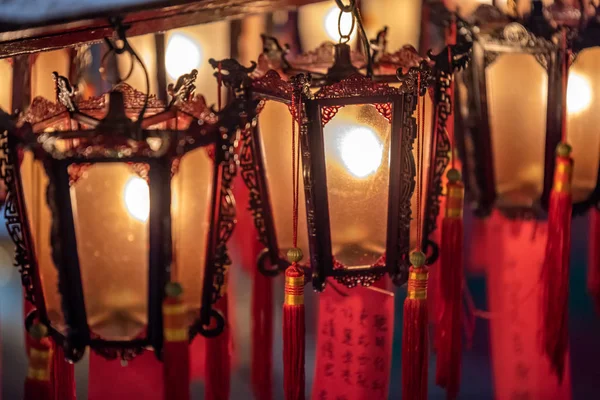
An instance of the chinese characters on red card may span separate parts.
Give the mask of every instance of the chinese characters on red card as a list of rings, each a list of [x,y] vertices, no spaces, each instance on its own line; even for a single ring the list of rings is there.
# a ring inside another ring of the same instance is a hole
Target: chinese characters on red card
[[[382,400],[387,399],[391,361],[393,329],[394,303],[393,293],[379,289],[359,287],[351,289],[329,282],[327,288],[320,296],[317,342],[317,355],[312,400]]]

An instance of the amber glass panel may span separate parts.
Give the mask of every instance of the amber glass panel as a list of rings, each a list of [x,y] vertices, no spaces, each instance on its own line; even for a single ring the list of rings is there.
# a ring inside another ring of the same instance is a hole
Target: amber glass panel
[[[423,173],[423,185],[421,207],[421,213],[420,220],[424,221],[426,199],[428,195],[427,191],[428,181],[427,181],[430,168],[431,155],[430,154],[430,147],[432,136],[436,132],[432,132],[433,124],[433,116],[434,112],[432,99],[428,92],[424,98],[426,103],[423,111],[422,108],[421,98],[419,98],[419,106],[421,110],[415,110],[413,116],[417,121],[417,135],[413,147],[413,153],[416,169],[415,181],[421,172]],[[415,249],[417,242],[417,214],[418,194],[415,185],[415,190],[411,199],[411,213],[412,217],[410,227],[410,250]],[[418,120],[419,115],[424,116],[424,124],[425,128],[423,141],[420,145],[423,151],[423,166],[419,165],[417,154],[419,135],[419,127],[422,121]],[[422,232],[424,228],[424,222],[421,227]]]
[[[389,178],[389,161],[391,130],[391,125],[376,109],[373,105],[353,105],[340,108],[335,117],[323,129],[332,247],[333,256],[347,267],[365,267],[373,264],[384,254],[386,245]]]
[[[284,104],[273,101],[268,101],[259,117],[259,125],[261,137],[261,143],[273,215],[276,234],[282,255],[292,246],[292,163],[291,117],[288,107]],[[298,244],[305,254],[305,263],[308,259],[309,252],[303,179],[301,177],[299,193]]]
[[[172,233],[174,261],[172,265],[171,278],[175,281],[180,282],[184,290],[184,301],[190,317],[190,324],[197,318],[201,303],[207,244],[211,213],[211,207],[214,165],[205,148],[198,148],[187,154],[181,160],[178,171],[174,176],[172,182],[172,203],[171,207],[172,221]]]
[[[61,298],[58,288],[58,271],[52,260],[51,254],[52,250],[50,241],[51,223],[51,213],[46,202],[46,190],[48,183],[48,178],[41,162],[35,161],[31,152],[26,150],[20,169],[23,185],[24,194],[31,232],[37,259],[48,317],[53,327],[64,334],[67,332],[61,304]]]
[[[543,189],[548,77],[545,70],[536,60],[533,54],[504,54],[499,56],[493,64],[486,69],[488,107],[497,195],[499,206],[518,207],[531,207],[540,197]]]
[[[71,186],[71,198],[77,241],[77,245],[88,323],[92,332],[107,340],[130,340],[143,335],[147,322],[149,229],[148,225],[149,203],[149,192],[147,183],[135,173],[133,168],[123,163],[103,163],[92,165],[79,172],[81,177]],[[71,177],[76,172],[72,169]]]
[[[600,68],[600,48],[585,49],[577,57],[576,62],[570,67],[567,96],[567,139],[573,148],[574,167],[572,188],[574,201],[578,202],[586,200],[595,188],[597,181],[598,167],[600,160],[600,114],[596,106],[600,100],[600,76],[598,72]]]

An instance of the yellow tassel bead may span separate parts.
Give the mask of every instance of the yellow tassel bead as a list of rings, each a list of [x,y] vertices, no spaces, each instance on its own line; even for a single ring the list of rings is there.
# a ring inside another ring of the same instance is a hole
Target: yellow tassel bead
[[[165,286],[165,292],[166,296],[174,298],[176,298],[182,295],[183,291],[183,290],[180,284],[176,282],[168,282]]]
[[[557,146],[556,151],[556,155],[560,157],[567,157],[571,154],[572,150],[572,148],[569,144],[562,142]]]
[[[303,258],[303,253],[301,249],[299,248],[290,248],[287,252],[287,258],[290,263],[296,263],[302,260]]]
[[[459,170],[452,168],[454,169],[450,169],[447,173],[447,177],[449,181],[449,182],[454,183],[458,182],[462,179],[461,174]]]
[[[426,259],[426,257],[424,253],[420,251],[415,251],[410,254],[410,261],[412,266],[416,268],[422,267],[425,263]]]
[[[36,340],[40,340],[48,335],[48,330],[46,326],[40,323],[35,323],[30,327],[28,332],[31,337]]]

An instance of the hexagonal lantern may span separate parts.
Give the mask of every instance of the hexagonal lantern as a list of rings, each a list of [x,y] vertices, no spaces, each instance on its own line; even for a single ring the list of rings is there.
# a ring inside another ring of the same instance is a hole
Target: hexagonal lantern
[[[66,79],[55,74],[58,103],[36,97],[26,114],[21,117],[18,128],[12,126],[3,130],[3,148],[6,152],[2,173],[9,190],[6,212],[7,228],[17,247],[16,263],[20,268],[27,297],[37,308],[26,320],[29,324],[35,319],[47,326],[53,339],[64,347],[66,356],[73,361],[80,359],[86,346],[106,357],[130,358],[150,346],[159,354],[163,345],[163,324],[162,305],[166,282],[179,282],[183,289],[182,300],[191,334],[216,335],[224,328],[223,317],[212,306],[222,294],[228,265],[227,244],[235,223],[235,204],[230,189],[235,170],[234,150],[240,130],[247,124],[242,100],[235,101],[219,113],[207,107],[202,96],[193,95],[195,75],[193,70],[169,89],[173,99],[166,104],[152,96],[147,96],[124,83],[116,85],[106,96],[79,101]]]

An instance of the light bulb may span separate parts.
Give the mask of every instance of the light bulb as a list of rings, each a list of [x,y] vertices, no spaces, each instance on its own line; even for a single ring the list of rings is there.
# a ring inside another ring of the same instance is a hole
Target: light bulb
[[[339,8],[337,6],[333,6],[327,13],[324,20],[325,30],[331,40],[335,42],[339,42],[340,36],[338,29]],[[343,34],[347,34],[350,30],[352,26],[352,15],[349,13],[343,13],[340,23],[341,31]],[[353,37],[354,35],[354,29],[350,36]]]
[[[383,155],[383,146],[376,134],[373,130],[367,127],[358,126],[351,126],[340,137],[340,142],[339,147],[341,158],[348,171],[358,178],[364,178],[376,172],[381,164]]]
[[[590,106],[592,98],[592,91],[588,80],[577,73],[571,72],[569,75],[567,90],[567,111],[571,114],[579,113],[586,110]]]
[[[124,195],[124,200],[127,210],[132,217],[142,222],[147,221],[149,214],[150,207],[149,190],[147,182],[141,178],[136,176],[129,179],[125,186]]]
[[[176,79],[184,74],[190,73],[191,70],[199,68],[201,60],[201,50],[199,45],[189,37],[179,33],[174,33],[169,39],[165,55],[165,64],[167,72],[172,79]]]

